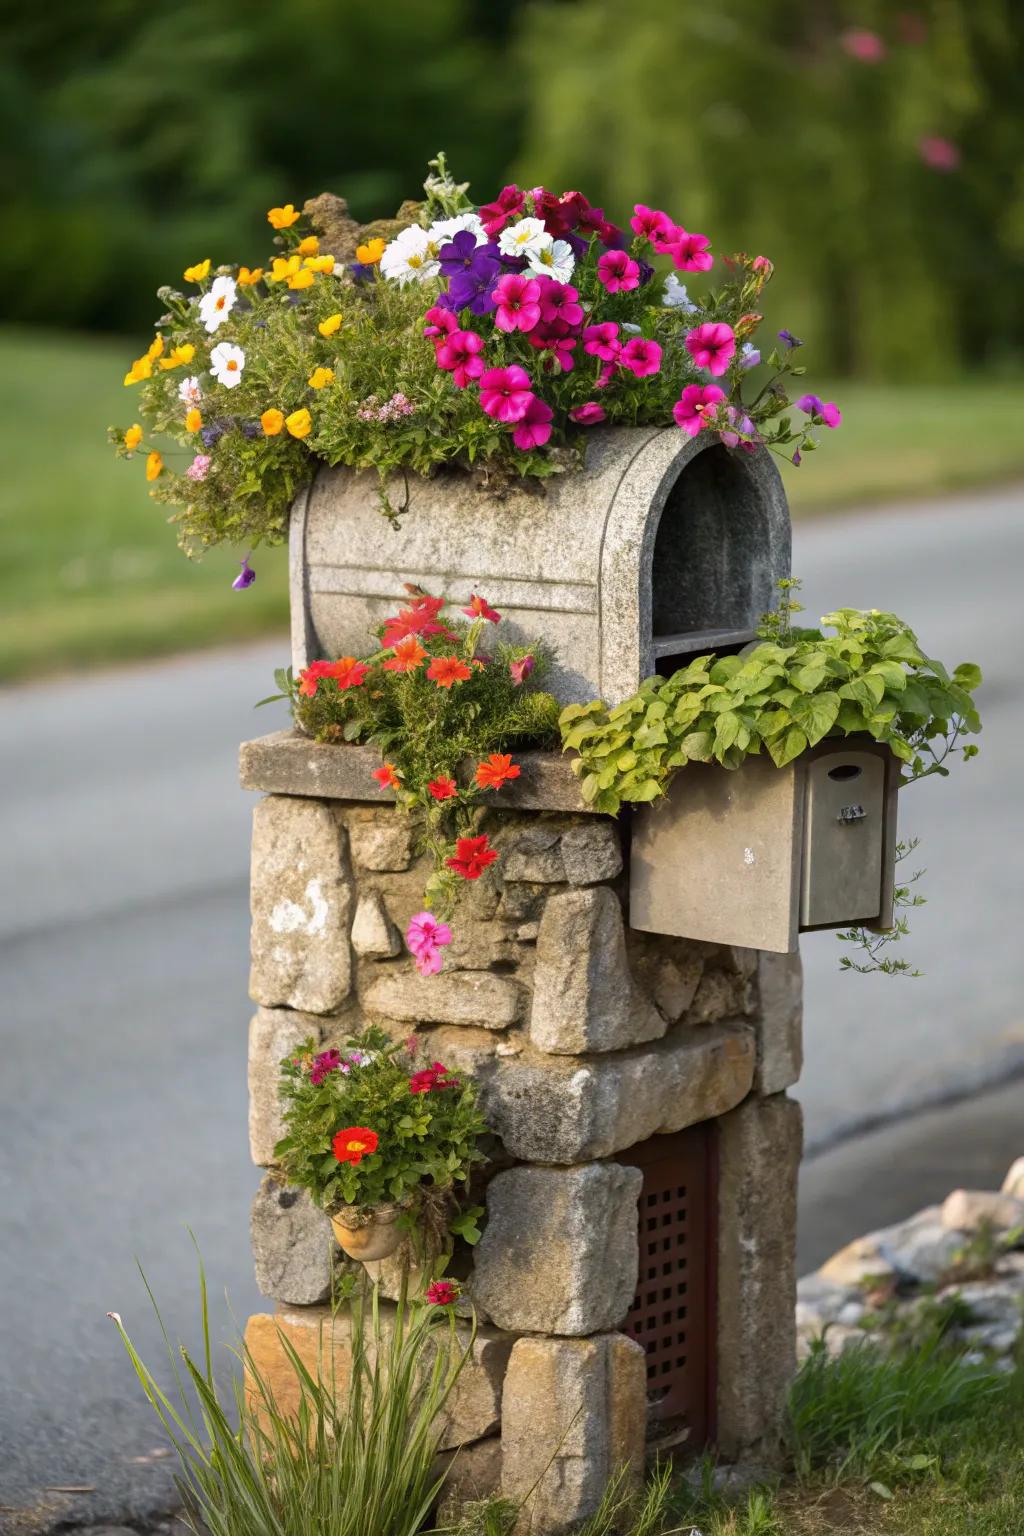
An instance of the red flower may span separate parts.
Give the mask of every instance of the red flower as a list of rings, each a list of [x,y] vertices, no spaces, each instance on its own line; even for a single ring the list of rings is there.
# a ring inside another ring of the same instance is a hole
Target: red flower
[[[507,781],[519,777],[521,771],[519,765],[513,764],[510,754],[491,754],[488,759],[478,765],[475,776],[477,785],[482,789],[498,789]]]
[[[325,676],[329,675],[330,663],[324,660],[319,660],[312,663],[299,673],[298,682],[298,692],[306,697],[315,697],[319,680]]]
[[[346,690],[351,687],[361,685],[364,681],[368,671],[367,666],[353,657],[343,657],[325,668],[323,675],[334,680],[340,690]]]
[[[422,1093],[460,1087],[460,1080],[449,1075],[448,1069],[441,1063],[435,1061],[432,1066],[415,1072],[409,1080],[409,1088],[412,1093]]]
[[[425,637],[444,632],[444,627],[436,622],[437,615],[444,606],[445,599],[424,595],[415,598],[409,608],[400,610],[397,616],[386,620],[382,641],[384,647],[389,648],[411,635],[421,635]]]
[[[459,1299],[460,1289],[456,1283],[445,1281],[435,1281],[427,1289],[425,1293],[425,1299],[428,1304],[439,1306],[446,1306],[451,1305]]]
[[[381,789],[397,789],[401,782],[400,776],[392,763],[385,762],[381,767],[373,771],[373,777],[378,783]]]
[[[341,1163],[358,1164],[363,1158],[375,1152],[379,1143],[378,1134],[369,1128],[355,1126],[339,1130],[332,1139],[332,1149],[335,1159]]]
[[[456,656],[437,657],[432,660],[426,674],[429,679],[435,682],[438,687],[450,689],[455,683],[469,679],[472,675],[471,669]]]
[[[528,655],[509,663],[509,670],[514,686],[519,687],[534,670],[536,663],[535,659],[532,655]]]
[[[394,644],[394,655],[383,663],[384,669],[399,672],[406,672],[418,669],[427,654],[414,634]]]
[[[464,878],[472,880],[478,879],[486,867],[495,862],[498,857],[498,852],[488,846],[488,836],[486,834],[473,838],[458,838],[456,844],[456,854],[445,859],[446,864]]]
[[[470,605],[462,609],[462,612],[471,618],[482,618],[494,623],[499,623],[501,615],[489,605],[486,599],[473,593],[470,600]]]
[[[428,782],[428,789],[434,801],[443,801],[455,797],[458,791],[455,779],[448,776],[442,776]]]

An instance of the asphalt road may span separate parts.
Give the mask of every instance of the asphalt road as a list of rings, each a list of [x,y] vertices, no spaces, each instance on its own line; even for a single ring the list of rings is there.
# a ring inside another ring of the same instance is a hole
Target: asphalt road
[[[247,1206],[256,1181],[245,1141],[248,799],[235,786],[236,742],[284,723],[273,710],[249,711],[287,651],[282,642],[0,695],[0,833],[5,877],[0,895],[0,1202],[0,1448],[0,1529],[31,1530],[30,1509],[40,1525],[145,1515],[168,1506],[171,1467],[106,1313],[117,1309],[148,1360],[158,1361],[164,1348],[134,1261],[144,1264],[171,1335],[198,1349],[198,1300],[191,1225],[206,1263],[218,1340],[233,1336],[224,1289],[239,1320],[260,1305],[248,1261]],[[794,562],[813,616],[840,605],[893,606],[915,625],[925,646],[947,660],[976,659],[985,670],[983,755],[944,783],[931,781],[906,792],[900,829],[922,835],[929,905],[917,915],[907,951],[927,974],[921,981],[838,975],[834,937],[814,934],[803,942],[807,981],[807,1066],[801,1089],[812,1146],[860,1124],[1024,1069],[1020,862],[1024,830],[1016,754],[1024,749],[1020,600],[1024,545],[1020,494],[1005,491],[799,527]],[[834,1177],[849,1235],[870,1223],[887,1164],[867,1154],[854,1171],[839,1159]],[[817,1179],[806,1210],[814,1221],[838,1221],[827,1180]],[[1006,1113],[993,1119],[993,1137],[1013,1138]],[[989,1148],[993,1167],[1024,1148]]]

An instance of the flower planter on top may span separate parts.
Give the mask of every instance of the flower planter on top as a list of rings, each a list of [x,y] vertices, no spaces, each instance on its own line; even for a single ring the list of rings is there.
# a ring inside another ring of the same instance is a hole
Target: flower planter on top
[[[407,504],[397,533],[380,516],[376,474],[325,468],[294,503],[290,533],[292,644],[295,671],[317,658],[365,654],[372,631],[407,598],[405,583],[467,603],[475,584],[510,621],[513,642],[545,641],[557,654],[549,687],[564,704],[601,697],[611,704],[635,691],[643,678],[704,650],[727,650],[749,641],[762,614],[774,606],[776,582],[790,572],[790,526],[786,497],[770,452],[725,448],[710,431],[691,438],[673,427],[594,429],[584,469],[489,492],[460,470],[409,478]],[[400,479],[392,488],[392,501],[400,507],[406,495]]]
[[[368,1211],[360,1207],[344,1206],[330,1217],[332,1229],[337,1242],[349,1257],[363,1262],[383,1260],[395,1253],[404,1239],[405,1233],[398,1223],[408,1207],[404,1205],[389,1204],[376,1207]]]

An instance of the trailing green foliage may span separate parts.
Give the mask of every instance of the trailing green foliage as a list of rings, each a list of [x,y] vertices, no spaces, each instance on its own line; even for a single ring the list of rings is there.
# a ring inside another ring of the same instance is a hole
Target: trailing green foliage
[[[887,746],[908,768],[906,783],[932,773],[947,774],[946,759],[957,750],[967,759],[978,752],[974,745],[958,746],[961,738],[982,728],[971,695],[982,679],[979,667],[964,662],[950,675],[942,664],[924,655],[910,627],[891,613],[842,609],[823,617],[822,625],[835,630],[793,629],[773,615],[761,629],[768,636],[735,656],[702,655],[667,678],[649,677],[635,695],[609,710],[601,701],[566,707],[560,719],[564,749],[577,749],[582,796],[598,810],[615,814],[624,802],[649,802],[664,794],[676,772],[691,762],[715,763],[732,771],[763,749],[780,768],[825,739],[864,734]]]
[[[181,1348],[184,1377],[167,1339],[177,1402],[167,1395],[138,1354],[118,1315],[111,1314],[142,1387],[179,1457],[186,1521],[201,1536],[418,1536],[442,1486],[436,1470],[443,1409],[473,1345],[474,1327],[460,1343],[451,1309],[399,1300],[385,1324],[376,1289],[368,1299],[353,1295],[343,1304],[351,1341],[351,1375],[346,1383],[336,1383],[329,1340],[323,1340],[317,1367],[311,1370],[282,1332],[281,1347],[295,1379],[299,1407],[286,1412],[245,1343],[236,1350],[246,1382],[235,1372],[226,1398],[214,1377],[205,1276],[199,1265],[205,1357],[201,1367]]]

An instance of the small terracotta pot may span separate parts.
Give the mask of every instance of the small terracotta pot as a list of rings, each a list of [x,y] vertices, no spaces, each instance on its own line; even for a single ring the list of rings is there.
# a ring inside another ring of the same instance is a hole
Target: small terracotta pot
[[[389,1257],[400,1247],[405,1235],[397,1224],[405,1209],[403,1205],[383,1205],[366,1210],[359,1207],[345,1206],[330,1217],[332,1229],[339,1245],[350,1257],[359,1261],[375,1261]]]

